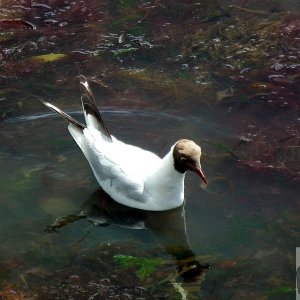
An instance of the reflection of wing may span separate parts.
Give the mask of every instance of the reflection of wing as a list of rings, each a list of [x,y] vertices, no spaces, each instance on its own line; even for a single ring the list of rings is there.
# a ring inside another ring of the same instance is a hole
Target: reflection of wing
[[[87,220],[91,221],[94,225],[99,226],[97,225],[104,226],[112,224],[117,225],[124,228],[135,229],[145,229],[145,225],[144,221],[146,217],[147,213],[145,211],[129,207],[121,204],[113,200],[105,191],[99,189],[94,192],[92,196],[84,203],[82,207],[84,210]]]
[[[105,191],[109,193],[112,198],[121,203],[126,205],[133,206],[132,202],[147,202],[147,198],[144,192],[144,183],[149,173],[160,163],[161,159],[154,154],[137,147],[126,144],[112,137],[112,142],[108,142],[102,139],[102,135],[99,131],[88,128],[84,130],[84,140],[79,145],[87,158],[99,183]]]
[[[124,228],[135,229],[148,229],[156,241],[165,248],[166,252],[174,257],[177,263],[178,271],[179,275],[187,281],[196,281],[204,279],[204,271],[208,269],[210,265],[201,265],[198,261],[189,244],[186,230],[184,206],[179,207],[172,210],[155,212],[136,209],[118,203],[111,198],[107,193],[102,190],[97,190],[83,206],[87,220],[91,221],[95,226],[99,225],[103,226],[113,224]]]

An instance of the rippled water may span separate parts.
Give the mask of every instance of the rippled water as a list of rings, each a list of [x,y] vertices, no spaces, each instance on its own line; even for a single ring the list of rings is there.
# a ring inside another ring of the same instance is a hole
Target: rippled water
[[[1,219],[0,240],[0,298],[12,300],[15,294],[22,299],[135,299],[275,299],[295,299],[295,249],[299,244],[299,127],[298,90],[299,74],[297,43],[299,36],[299,7],[292,1],[271,8],[279,18],[282,12],[295,7],[292,16],[284,14],[284,26],[269,16],[267,1],[258,8],[254,3],[246,10],[238,6],[232,17],[220,13],[221,7],[215,3],[204,12],[208,15],[203,17],[197,5],[187,2],[182,9],[191,22],[188,36],[180,26],[185,19],[177,10],[165,12],[167,3],[154,4],[120,0],[117,7],[104,1],[100,6],[94,2],[65,4],[51,1],[19,9],[38,27],[30,31],[14,27],[19,34],[11,40],[3,39],[3,64],[6,68],[0,75],[3,90],[0,99],[2,125],[0,129],[0,215]],[[77,76],[80,72],[88,75],[102,114],[113,134],[125,142],[140,146],[163,156],[178,138],[187,138],[197,141],[203,148],[202,165],[209,183],[206,188],[193,173],[186,176],[186,202],[184,207],[169,212],[152,213],[129,209],[115,204],[100,191],[86,160],[68,132],[65,121],[46,109],[36,98],[48,99],[82,122]],[[283,44],[289,51],[278,50],[274,37],[269,48],[270,56],[263,54],[265,46],[260,37],[269,38],[263,31],[252,48],[240,37],[240,41],[246,50],[257,55],[231,57],[229,52],[237,37],[229,32],[245,18],[247,35],[255,39],[245,14],[253,14],[265,26],[281,33],[288,28]],[[66,54],[66,59],[39,64],[31,60],[36,56],[50,52]],[[145,29],[135,19],[145,12]],[[204,29],[220,37],[214,39],[203,35]],[[61,42],[64,32],[69,34],[66,46]],[[23,44],[18,55],[13,45]],[[184,48],[185,43],[193,43],[192,49]],[[266,65],[254,63],[270,59]],[[136,36],[139,44],[132,49]],[[15,22],[13,26],[30,26],[26,25]],[[282,54],[273,53],[273,46]],[[64,24],[66,14],[71,20]],[[200,31],[193,27],[204,26]]]

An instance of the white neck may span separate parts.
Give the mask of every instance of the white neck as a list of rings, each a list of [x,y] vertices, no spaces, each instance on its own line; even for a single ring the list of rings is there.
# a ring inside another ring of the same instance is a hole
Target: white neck
[[[173,147],[172,147],[169,153],[162,159],[160,164],[155,172],[147,179],[146,190],[151,191],[151,195],[152,201],[156,205],[162,209],[171,209],[179,206],[183,204],[184,198],[184,183],[185,173],[180,173],[174,168]]]

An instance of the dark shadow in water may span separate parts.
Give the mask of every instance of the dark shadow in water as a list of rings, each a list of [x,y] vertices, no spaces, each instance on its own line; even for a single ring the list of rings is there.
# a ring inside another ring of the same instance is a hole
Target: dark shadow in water
[[[82,206],[82,210],[80,213],[59,218],[46,228],[48,232],[53,232],[69,223],[85,218],[97,226],[117,225],[124,228],[135,229],[145,229],[149,231],[157,242],[163,247],[168,254],[175,258],[178,269],[178,274],[186,281],[195,281],[199,280],[204,271],[209,269],[210,265],[201,265],[191,249],[188,238],[186,229],[184,205],[178,208],[166,211],[156,212],[150,211],[146,211],[128,207],[118,203],[112,199],[109,195],[102,190],[98,188]]]

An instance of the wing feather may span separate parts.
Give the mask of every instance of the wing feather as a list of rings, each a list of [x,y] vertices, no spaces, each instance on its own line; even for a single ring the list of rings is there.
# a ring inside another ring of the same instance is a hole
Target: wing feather
[[[80,86],[82,94],[81,98],[83,110],[87,126],[88,127],[94,128],[98,130],[104,134],[110,141],[111,139],[111,135],[98,109],[96,103],[94,96],[85,77],[82,74],[80,77]]]
[[[84,151],[93,170],[95,177],[104,190],[109,193],[111,197],[117,201],[122,197],[122,203],[125,203],[129,201],[147,201],[143,194],[144,190],[144,183],[150,171],[160,162],[160,158],[154,154],[137,147],[125,144],[119,141],[113,137],[113,143],[107,142],[99,142],[99,140],[95,140],[89,129],[85,129],[84,134],[88,142],[85,150]],[[134,161],[134,167],[132,164]]]

